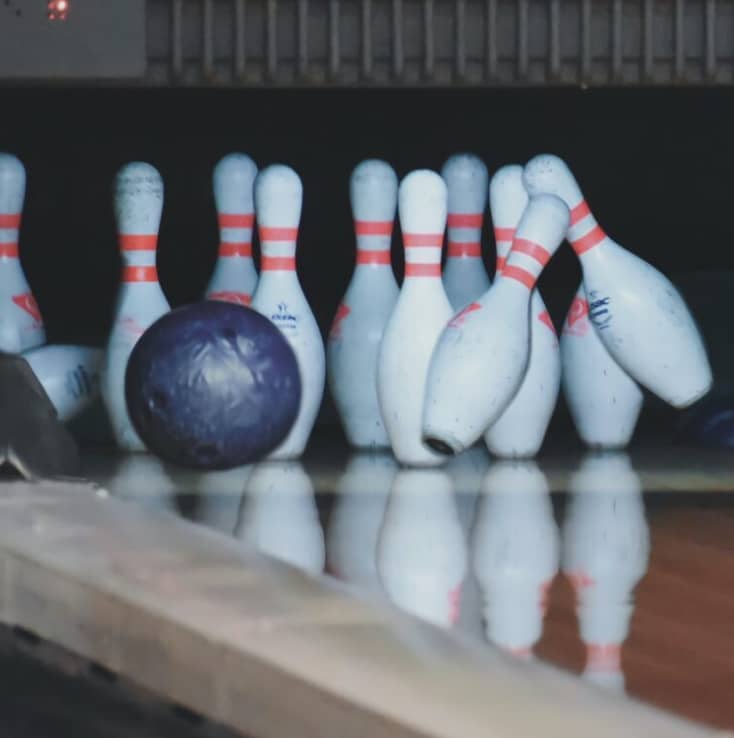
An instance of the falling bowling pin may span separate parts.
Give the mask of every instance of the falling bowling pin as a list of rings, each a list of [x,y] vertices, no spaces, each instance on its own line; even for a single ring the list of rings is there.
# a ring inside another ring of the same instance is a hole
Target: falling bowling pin
[[[563,200],[551,195],[541,195],[530,199],[521,219],[506,264],[488,292],[453,318],[442,332],[431,359],[426,386],[422,433],[427,444],[444,454],[458,453],[473,444],[503,413],[520,387],[527,367],[530,350],[530,320],[531,294],[540,273],[562,241],[568,226],[569,212]]]
[[[255,180],[255,205],[261,245],[261,275],[252,302],[252,307],[271,320],[284,336],[296,354],[302,387],[300,408],[294,424],[285,439],[267,458],[274,460],[295,459],[301,455],[307,443],[322,401],[325,381],[325,351],[319,328],[299,282],[296,270],[296,244],[301,213],[303,192],[300,178],[294,170],[284,165],[271,165],[261,171]]]
[[[584,677],[590,681],[621,691],[625,688],[621,668],[621,648],[628,635],[634,604],[634,589],[647,571],[650,541],[639,477],[632,467],[628,456],[623,453],[588,454],[569,482],[570,500],[563,529],[563,569],[575,591],[581,638],[586,647],[587,655]]]
[[[99,396],[100,372],[104,354],[103,349],[79,345],[46,345],[25,352],[23,356],[44,388],[56,410],[59,420],[64,421],[72,419],[92,403]]]
[[[437,173],[427,170],[417,170],[407,175],[399,186],[398,207],[405,250],[405,278],[394,310],[386,326],[379,352],[377,382],[378,396],[382,415],[395,456],[403,465],[418,466],[439,465],[445,458],[424,445],[421,439],[421,419],[427,370],[436,341],[453,312],[441,281],[441,256],[447,209],[447,192],[445,183]]]
[[[240,153],[230,153],[223,157],[213,169],[213,187],[220,237],[217,262],[205,294],[208,299],[215,299],[249,306],[258,280],[252,256],[252,236],[254,220],[253,187],[258,170],[254,161],[247,155]]]
[[[0,152],[0,351],[8,353],[19,353],[44,344],[46,339],[42,318],[36,301],[30,289],[19,258],[19,233],[26,186],[26,174],[24,166],[18,158],[11,154]]]
[[[440,173],[446,184],[448,208],[447,223],[448,240],[446,261],[443,272],[442,281],[454,313],[458,312],[485,293],[490,288],[490,281],[483,262],[481,240],[483,217],[487,202],[488,174],[486,165],[474,154],[462,153],[450,157],[445,163]]]
[[[156,265],[157,240],[163,204],[163,181],[157,170],[149,164],[135,161],[122,167],[115,179],[114,202],[123,267],[113,322],[102,366],[101,383],[101,394],[110,419],[113,433],[119,448],[128,451],[143,452],[147,449],[130,422],[125,395],[125,374],[130,354],[143,332],[155,321],[171,309],[159,283]]]
[[[355,168],[350,178],[350,195],[357,245],[355,270],[332,324],[327,344],[327,374],[331,391],[349,443],[355,448],[376,448],[389,447],[389,440],[380,411],[376,385],[378,351],[386,324],[394,308],[398,294],[398,287],[391,266],[390,245],[397,201],[397,176],[390,165],[380,160],[365,160]]]
[[[712,386],[712,373],[700,333],[683,299],[669,280],[649,264],[620,246],[606,235],[593,216],[572,173],[564,161],[554,155],[542,154],[529,161],[524,170],[524,184],[530,194],[551,193],[563,199],[571,211],[571,225],[568,238],[581,263],[584,287],[589,306],[589,315],[599,337],[610,354],[629,375],[662,399],[677,408],[687,407],[706,394]]]
[[[530,350],[527,367],[519,388],[506,409],[484,434],[486,445],[494,455],[501,457],[534,457],[540,449],[557,402],[561,379],[561,364],[558,339],[550,316],[537,288],[532,291],[530,314]],[[489,191],[490,209],[494,225],[497,254],[497,274],[501,274],[513,241],[516,228],[528,202],[528,197],[522,182],[523,168],[518,165],[509,165],[498,170],[492,179]]]

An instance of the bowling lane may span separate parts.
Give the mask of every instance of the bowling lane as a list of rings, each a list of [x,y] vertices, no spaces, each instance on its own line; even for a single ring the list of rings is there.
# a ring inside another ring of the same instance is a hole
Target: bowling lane
[[[734,729],[734,707],[727,692],[734,679],[734,472],[725,453],[650,447],[627,454],[550,453],[535,463],[491,460],[483,449],[474,448],[453,460],[445,469],[401,470],[389,454],[350,454],[318,440],[301,462],[263,463],[226,472],[194,473],[171,467],[148,455],[86,455],[84,474],[106,487],[113,496],[189,519],[309,573],[339,578],[362,597],[399,608],[465,638],[489,643],[517,659],[548,661],[605,690],[634,697],[713,727]]]

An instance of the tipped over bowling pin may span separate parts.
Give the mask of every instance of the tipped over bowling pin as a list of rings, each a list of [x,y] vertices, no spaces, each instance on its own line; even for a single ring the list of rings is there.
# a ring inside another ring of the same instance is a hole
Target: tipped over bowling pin
[[[295,459],[301,455],[308,441],[321,404],[325,381],[325,355],[323,341],[316,321],[299,282],[296,270],[296,244],[301,213],[303,193],[301,181],[295,170],[283,165],[271,165],[261,171],[255,182],[255,204],[261,247],[261,274],[251,306],[272,321],[284,336],[294,351],[298,362],[302,390],[299,412],[291,429],[282,443],[269,455],[269,459]]]
[[[258,170],[254,161],[247,155],[240,153],[230,153],[222,158],[213,169],[213,187],[220,237],[217,260],[213,274],[205,292],[207,298],[231,302],[244,305],[250,305],[257,281],[257,275],[252,256],[252,236],[254,221],[253,189]]]
[[[163,205],[164,188],[161,176],[152,165],[141,162],[135,162],[123,166],[115,177],[114,208],[117,223],[119,243],[123,264],[121,279],[112,326],[102,366],[101,381],[101,394],[109,416],[114,436],[119,447],[128,451],[145,451],[146,447],[131,424],[125,396],[125,377],[127,365],[132,350],[142,334],[153,322],[171,309],[159,283],[156,265],[157,240]]]
[[[19,233],[26,186],[26,171],[20,160],[12,154],[0,153],[0,351],[10,353],[20,353],[45,343],[46,339],[42,318],[36,301],[31,291],[19,259]]]
[[[520,387],[527,367],[530,350],[530,316],[531,294],[540,273],[562,241],[568,226],[569,212],[563,200],[551,195],[541,195],[530,199],[517,228],[512,248],[503,269],[488,292],[453,318],[442,332],[431,359],[426,386],[422,431],[427,444],[443,454],[457,454],[474,443],[503,413]]]
[[[683,299],[669,280],[656,269],[609,238],[595,220],[570,169],[558,156],[542,154],[529,161],[524,170],[524,184],[530,194],[551,193],[563,199],[571,210],[571,225],[568,238],[581,263],[584,287],[589,305],[589,316],[604,346],[623,369],[642,385],[674,407],[681,408],[688,406],[706,394],[712,386],[712,373],[700,333]]]
[[[627,445],[634,431],[643,402],[643,393],[635,382],[617,363],[608,352],[589,319],[589,306],[582,282],[567,314],[561,338],[562,381],[564,396],[578,434],[584,443],[593,448],[607,449],[622,448]]]
[[[413,466],[438,465],[445,459],[423,444],[421,438],[421,419],[426,377],[431,356],[438,338],[453,312],[441,281],[441,256],[447,209],[447,193],[445,183],[437,173],[427,170],[417,170],[407,175],[401,182],[398,197],[398,206],[405,251],[405,278],[394,310],[386,326],[379,353],[377,383],[380,408],[394,454],[402,464]]]
[[[23,356],[44,388],[56,410],[59,420],[66,421],[77,415],[94,401],[99,393],[101,366],[104,354],[103,350],[98,348],[78,345],[46,345],[25,352]]]
[[[625,686],[621,668],[621,648],[628,635],[634,604],[634,589],[647,571],[650,543],[639,477],[632,467],[628,455],[621,453],[589,454],[569,480],[570,500],[563,529],[563,570],[575,590],[581,638],[588,654],[583,676],[590,681],[620,690]]]
[[[349,443],[356,448],[389,447],[389,440],[381,415],[376,389],[377,357],[385,326],[397,302],[398,288],[392,269],[390,253],[391,239],[397,201],[398,178],[390,165],[380,160],[365,160],[355,168],[350,178],[350,195],[357,245],[355,270],[332,324],[327,344],[327,374],[330,388]]]
[[[502,457],[531,457],[536,455],[542,444],[557,402],[561,378],[561,362],[557,335],[549,314],[537,288],[532,291],[530,314],[530,350],[527,367],[519,388],[506,409],[484,434],[486,445],[494,455]],[[501,274],[513,241],[516,228],[529,200],[522,182],[523,168],[518,165],[510,165],[499,169],[492,179],[489,193],[490,209],[494,225],[497,254],[497,275]]]
[[[542,635],[548,590],[559,569],[560,557],[560,535],[555,521],[546,477],[534,462],[517,462],[501,461],[491,466],[485,478],[477,516],[472,535],[472,559],[474,572],[483,594],[485,628],[488,641],[520,658],[530,658],[534,646]]]
[[[490,281],[483,263],[481,241],[483,217],[487,202],[488,174],[486,165],[475,155],[462,153],[450,157],[445,163],[440,173],[447,186],[448,202],[447,229],[448,238],[447,255],[442,277],[444,287],[454,312],[458,312],[485,293],[490,288]]]

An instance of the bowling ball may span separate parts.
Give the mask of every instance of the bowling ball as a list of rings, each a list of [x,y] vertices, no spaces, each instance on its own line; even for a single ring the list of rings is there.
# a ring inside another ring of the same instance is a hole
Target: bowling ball
[[[715,396],[702,401],[685,412],[679,424],[677,440],[702,446],[718,448],[734,448],[734,397],[727,397]]]
[[[265,456],[285,438],[295,420],[300,405],[301,383],[295,354],[281,333],[268,319],[251,309],[231,303],[211,300],[177,308],[154,322],[141,337],[131,353],[126,372],[125,390],[129,415],[136,430],[149,449],[163,459],[186,467],[200,469],[226,469],[252,462]]]

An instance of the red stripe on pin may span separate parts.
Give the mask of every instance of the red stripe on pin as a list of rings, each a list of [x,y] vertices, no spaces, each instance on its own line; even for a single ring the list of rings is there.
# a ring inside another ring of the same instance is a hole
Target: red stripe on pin
[[[593,248],[606,238],[606,235],[600,226],[596,225],[591,231],[581,238],[576,239],[571,242],[571,246],[575,252],[579,256]]]
[[[296,267],[296,261],[295,257],[266,257],[268,256],[262,258],[261,267],[262,271],[293,271]]]
[[[406,263],[405,268],[405,276],[414,277],[440,277],[441,273],[441,268],[440,264]]]
[[[122,274],[122,282],[154,282],[158,280],[157,270],[155,266],[124,266]]]
[[[219,228],[251,228],[254,224],[254,213],[230,214],[221,213],[218,217]]]
[[[246,293],[231,291],[221,291],[208,294],[208,299],[213,300],[248,306],[251,304],[251,296]]]
[[[0,214],[0,228],[19,228],[21,221],[21,216],[20,212],[15,214]]]
[[[535,276],[522,268],[506,264],[502,271],[502,276],[516,280],[530,289],[534,287],[536,280]]]
[[[356,236],[392,236],[393,221],[361,221],[357,220],[354,224]]]
[[[481,257],[481,244],[478,242],[457,242],[449,241],[448,246],[448,256],[453,257]]]
[[[13,258],[17,258],[19,255],[18,243],[0,243],[0,257]]]
[[[245,242],[221,242],[219,248],[219,255],[227,257],[235,256],[250,257],[252,256],[252,247],[251,243]]]
[[[443,234],[427,234],[403,233],[403,239],[405,247],[442,247],[443,243]]]
[[[448,213],[447,222],[448,227],[459,228],[481,228],[483,219],[483,214],[481,213],[470,214]]]
[[[591,214],[590,208],[584,199],[582,202],[580,203],[571,210],[571,214],[570,225],[573,226],[584,218]]]
[[[157,234],[119,234],[119,243],[121,251],[152,251],[156,249],[157,241]]]
[[[496,262],[496,272],[501,272],[504,268],[506,264],[506,258],[501,256],[498,256]]]
[[[513,242],[512,250],[522,253],[536,260],[541,266],[545,266],[551,258],[551,253],[539,244],[526,239],[516,238]]]
[[[508,241],[511,242],[514,240],[515,232],[515,228],[504,228],[496,227],[494,230],[495,242],[504,242]]]
[[[259,232],[261,241],[274,242],[291,242],[297,240],[298,228],[274,227],[260,227]]]
[[[391,259],[390,252],[385,250],[374,250],[358,249],[356,260],[357,264],[386,265],[391,264]]]

